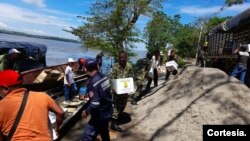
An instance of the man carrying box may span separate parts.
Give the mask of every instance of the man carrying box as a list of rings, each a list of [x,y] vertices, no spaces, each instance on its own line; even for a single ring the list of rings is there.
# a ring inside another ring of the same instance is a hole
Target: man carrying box
[[[121,51],[119,57],[119,63],[115,64],[112,69],[110,76],[112,93],[114,105],[114,109],[112,117],[111,129],[121,132],[122,130],[117,123],[118,118],[120,115],[124,110],[126,106],[128,98],[128,94],[120,94],[118,95],[115,90],[114,84],[113,83],[115,79],[117,79],[133,77],[133,69],[131,64],[127,62],[127,54],[125,51]]]
[[[178,73],[177,68],[171,67],[174,69],[167,68],[170,66],[167,67],[166,65],[166,72],[165,81],[167,81],[169,77],[171,72],[174,74],[172,75],[176,75]],[[174,50],[171,50],[170,55],[168,57],[168,62],[167,63],[171,61],[175,61],[176,62],[172,62],[176,64],[177,60],[177,58]]]

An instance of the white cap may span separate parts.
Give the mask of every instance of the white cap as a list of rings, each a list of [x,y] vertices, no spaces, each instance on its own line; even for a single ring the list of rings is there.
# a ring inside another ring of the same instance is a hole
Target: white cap
[[[8,54],[17,53],[22,53],[16,49],[12,48],[14,49],[10,49],[8,52]]]
[[[68,58],[68,63],[75,62],[77,62],[72,58]]]

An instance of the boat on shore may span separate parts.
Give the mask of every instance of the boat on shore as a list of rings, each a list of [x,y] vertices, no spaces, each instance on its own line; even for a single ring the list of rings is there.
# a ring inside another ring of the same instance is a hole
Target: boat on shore
[[[47,46],[41,44],[37,44],[28,42],[18,42],[0,41],[0,55],[3,54],[7,54],[9,49],[15,48],[16,49],[21,52],[19,56],[17,61],[15,61],[15,66],[17,66],[17,71],[19,71],[22,77],[23,81],[23,86],[29,90],[38,91],[48,91],[48,90],[62,86],[63,84],[64,71],[68,63],[51,66],[46,66],[46,58]],[[76,61],[74,70],[75,74],[75,80],[77,81],[81,80],[84,81],[84,79],[87,75],[78,70],[78,64]]]
[[[74,121],[75,117],[79,114],[83,107],[86,101],[81,101],[76,95],[73,99],[72,103],[75,103],[72,105],[66,105],[63,103],[64,99],[63,94],[63,87],[64,73],[66,66],[67,68],[67,64],[62,64],[51,66],[46,66],[46,55],[47,47],[44,45],[26,42],[18,42],[0,41],[0,55],[8,53],[9,49],[14,48],[21,52],[18,59],[15,63],[17,63],[18,68],[23,80],[22,83],[23,87],[28,89],[30,91],[41,91],[45,92],[49,95],[64,109],[65,113],[65,118],[63,123],[60,129],[60,132],[66,132],[67,128],[69,124]],[[74,64],[75,67],[73,68],[75,76],[74,79],[76,83],[78,88],[85,86],[88,78],[86,74],[81,71],[77,71],[79,66],[77,61]]]

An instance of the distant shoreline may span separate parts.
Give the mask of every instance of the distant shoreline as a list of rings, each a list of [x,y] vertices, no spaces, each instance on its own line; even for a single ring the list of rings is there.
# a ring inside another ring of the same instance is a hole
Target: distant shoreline
[[[69,39],[57,37],[48,36],[36,35],[26,33],[14,31],[4,30],[6,29],[0,29],[0,33],[15,35],[30,37],[45,39],[54,40],[63,41],[67,42],[80,43],[80,41],[72,39]]]

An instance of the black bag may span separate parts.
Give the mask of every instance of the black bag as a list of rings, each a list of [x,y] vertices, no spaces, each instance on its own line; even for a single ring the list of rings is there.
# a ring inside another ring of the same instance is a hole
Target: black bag
[[[24,94],[22,102],[18,112],[17,116],[13,125],[8,135],[9,136],[3,136],[3,141],[11,141],[12,138],[16,130],[16,128],[17,128],[21,118],[26,105],[27,100],[28,98],[29,92],[26,91]]]

